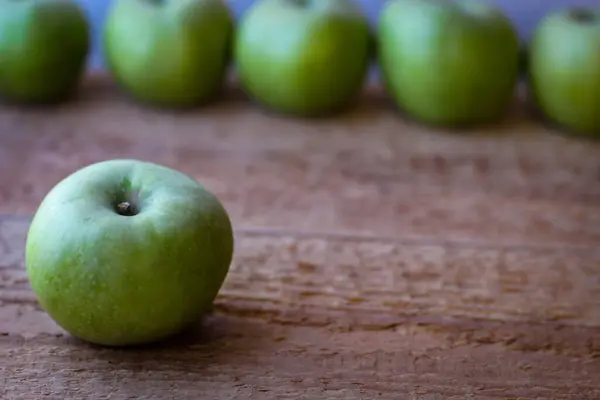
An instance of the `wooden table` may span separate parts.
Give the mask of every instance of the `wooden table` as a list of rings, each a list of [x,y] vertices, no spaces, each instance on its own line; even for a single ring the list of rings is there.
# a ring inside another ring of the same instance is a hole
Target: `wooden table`
[[[235,94],[219,105],[187,113],[150,111],[123,98],[105,78],[90,77],[78,102],[55,109],[0,108],[0,399],[252,398],[267,399],[600,399],[600,145],[551,133],[518,109],[503,124],[469,132],[446,132],[409,122],[391,109],[377,89],[370,89],[363,103],[351,114],[328,120],[296,120],[264,113]],[[198,179],[219,196],[229,210],[237,232],[235,261],[212,313],[194,331],[163,344],[133,350],[100,348],[77,341],[59,329],[37,305],[24,273],[23,248],[30,218],[45,193],[62,178],[89,163],[116,157],[141,158],[174,167]]]

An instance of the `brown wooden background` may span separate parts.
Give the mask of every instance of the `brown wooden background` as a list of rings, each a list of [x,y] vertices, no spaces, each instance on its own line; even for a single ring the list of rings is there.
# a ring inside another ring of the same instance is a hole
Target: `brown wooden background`
[[[530,118],[520,103],[504,122],[469,132],[448,132],[409,122],[389,106],[378,89],[371,87],[359,107],[352,113],[326,120],[296,120],[265,113],[236,94],[218,105],[189,113],[161,112],[136,105],[116,92],[105,78],[90,77],[79,101],[53,109],[22,109],[3,105],[0,113],[0,399],[252,398],[431,399],[599,399],[600,387],[600,144],[563,136]],[[192,175],[217,194],[230,211],[237,232],[235,261],[213,311],[193,332],[160,345],[133,350],[102,349],[73,339],[60,330],[39,308],[27,284],[22,256],[30,217],[47,191],[62,178],[88,163],[116,157],[130,157],[159,162]]]

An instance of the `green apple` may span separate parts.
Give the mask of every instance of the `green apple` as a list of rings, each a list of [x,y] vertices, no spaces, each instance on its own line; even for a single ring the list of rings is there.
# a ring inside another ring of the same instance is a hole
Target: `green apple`
[[[0,0],[0,76],[0,96],[6,100],[22,103],[52,103],[66,99],[75,91],[85,70],[87,58],[90,47],[90,35],[88,23],[82,10],[75,2],[68,0]]]
[[[103,56],[108,70],[122,89],[138,101],[156,106],[174,108],[190,107],[208,103],[221,91],[229,64],[234,28],[233,16],[223,0],[115,0],[106,19],[103,31]]]
[[[26,270],[33,290],[41,306],[56,323],[74,336],[93,343],[109,346],[124,346],[144,344],[161,340],[184,330],[209,310],[228,272],[233,253],[234,242],[231,223],[228,214],[218,199],[198,182],[182,173],[164,166],[137,160],[109,160],[87,166],[73,173],[57,184],[42,201],[31,223],[26,244]]]
[[[387,91],[397,105],[409,116],[428,124],[452,127],[489,123],[501,117],[514,99],[520,64],[520,47],[518,35],[508,18],[496,7],[482,0],[391,0],[382,11],[378,25],[379,55],[382,78]]]
[[[351,0],[257,0],[241,18],[234,47],[234,59],[239,80],[243,88],[250,97],[270,110],[286,114],[302,116],[324,115],[340,111],[350,105],[362,88],[370,62],[370,55],[373,50],[368,22]]]
[[[532,98],[537,107],[547,118],[568,131],[581,135],[600,138],[600,7],[595,10],[589,9],[572,8],[555,11],[546,15],[534,30],[529,51],[529,81]]]

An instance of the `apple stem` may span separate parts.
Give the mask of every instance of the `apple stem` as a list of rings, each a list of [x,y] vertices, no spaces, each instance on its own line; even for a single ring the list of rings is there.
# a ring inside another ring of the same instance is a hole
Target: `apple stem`
[[[117,205],[117,212],[119,215],[126,216],[133,216],[137,214],[134,206],[130,203],[126,201],[122,202]]]

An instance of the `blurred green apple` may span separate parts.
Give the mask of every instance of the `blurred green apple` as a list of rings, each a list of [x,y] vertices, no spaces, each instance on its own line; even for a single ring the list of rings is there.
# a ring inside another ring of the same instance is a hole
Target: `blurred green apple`
[[[0,0],[0,96],[7,100],[22,103],[52,103],[66,99],[75,91],[85,70],[87,58],[90,47],[90,36],[88,23],[82,9],[72,0]]]
[[[362,88],[374,49],[367,21],[351,0],[257,0],[241,18],[234,49],[234,58],[240,83],[249,96],[268,109],[290,115],[313,116],[329,114],[348,108]]]
[[[103,39],[104,55],[108,69],[122,89],[140,102],[157,106],[175,108],[191,107],[209,102],[219,93],[223,85],[230,59],[234,22],[230,10],[223,0],[115,0],[105,23]]]
[[[529,79],[532,98],[538,108],[547,118],[568,131],[585,136],[600,137],[600,7],[594,10],[590,9],[572,8],[555,11],[545,16],[535,29],[530,45],[529,64]]]
[[[382,79],[388,92],[399,107],[415,119],[428,124],[450,126],[465,126],[491,122],[501,117],[513,100],[519,73],[520,55],[520,45],[516,31],[505,15],[494,6],[482,0],[392,0],[383,8],[378,26],[379,51]]]
[[[36,213],[29,229],[26,246],[26,270],[33,290],[41,306],[57,324],[73,335],[89,342],[111,346],[127,346],[154,342],[180,332],[198,319],[209,309],[229,270],[234,244],[232,227],[228,214],[217,198],[195,180],[173,169],[139,160],[109,160],[84,167],[62,180],[46,195]]]

